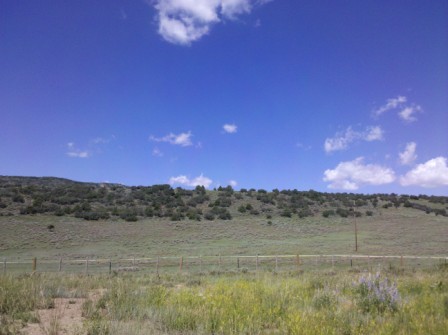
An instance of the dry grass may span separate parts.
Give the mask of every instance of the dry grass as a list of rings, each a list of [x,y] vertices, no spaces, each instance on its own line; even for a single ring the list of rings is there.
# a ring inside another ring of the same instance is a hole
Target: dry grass
[[[353,219],[313,217],[305,219],[274,217],[271,225],[262,215],[258,217],[236,217],[231,221],[191,221],[171,222],[165,219],[149,219],[131,223],[120,221],[88,222],[80,219],[49,216],[34,216],[0,217],[0,257],[11,259],[36,257],[40,258],[73,257],[83,258],[88,257],[113,258],[154,256],[161,255],[217,255],[235,254],[252,255],[259,254],[354,253]],[[359,253],[370,254],[448,255],[448,218],[412,209],[391,208],[378,212],[374,217],[363,217],[357,219],[359,234]],[[51,223],[56,227],[52,232],[46,227]]]

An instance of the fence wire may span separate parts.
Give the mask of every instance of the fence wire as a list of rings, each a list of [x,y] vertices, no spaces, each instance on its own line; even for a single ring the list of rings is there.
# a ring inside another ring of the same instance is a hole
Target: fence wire
[[[16,261],[9,261],[5,258],[2,263],[2,273],[28,273],[32,272],[51,273],[57,272],[81,274],[92,274],[128,272],[151,273],[157,274],[172,273],[241,272],[255,272],[262,271],[277,272],[298,271],[351,269],[374,271],[385,269],[424,269],[448,263],[448,256],[375,255],[238,255],[234,256],[224,255],[216,256],[163,256],[143,258],[109,259],[70,259],[66,258],[52,259],[35,259]]]

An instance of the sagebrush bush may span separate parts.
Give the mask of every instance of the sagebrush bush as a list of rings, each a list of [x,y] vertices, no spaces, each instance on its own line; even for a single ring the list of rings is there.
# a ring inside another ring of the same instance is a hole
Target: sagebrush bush
[[[361,276],[355,286],[355,290],[357,294],[358,302],[361,309],[365,312],[375,312],[382,313],[387,310],[391,311],[395,311],[398,309],[398,305],[400,301],[400,296],[396,284],[391,284],[387,278],[382,278],[379,272],[375,275],[369,274],[366,276]]]

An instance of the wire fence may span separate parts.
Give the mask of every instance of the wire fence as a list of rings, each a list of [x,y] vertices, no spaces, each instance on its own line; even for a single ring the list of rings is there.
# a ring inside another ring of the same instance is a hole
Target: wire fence
[[[144,258],[110,259],[91,258],[81,259],[75,259],[61,258],[52,260],[34,258],[29,260],[15,261],[2,260],[2,273],[25,273],[36,272],[47,273],[54,272],[88,274],[131,272],[162,274],[167,273],[199,273],[222,272],[251,272],[266,271],[275,272],[348,269],[375,271],[383,269],[421,269],[448,264],[448,256],[373,255],[239,255],[235,256],[223,255],[216,256],[163,256]]]

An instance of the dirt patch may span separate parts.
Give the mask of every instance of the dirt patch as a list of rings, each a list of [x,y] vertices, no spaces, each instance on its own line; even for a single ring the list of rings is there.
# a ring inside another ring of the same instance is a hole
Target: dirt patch
[[[54,308],[50,309],[42,309],[37,311],[40,323],[32,324],[28,324],[20,333],[24,335],[48,335],[53,334],[82,335],[82,327],[84,318],[82,316],[82,306],[86,299],[82,298],[56,298],[54,301]]]

